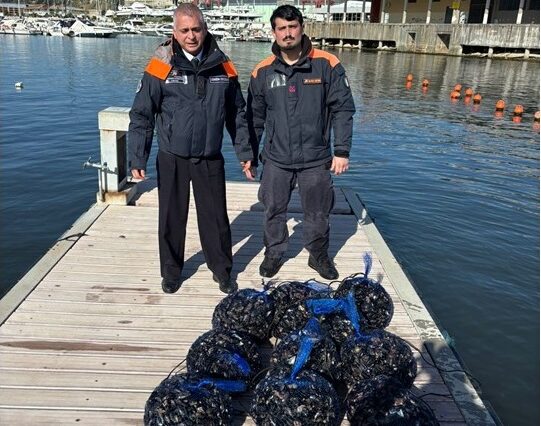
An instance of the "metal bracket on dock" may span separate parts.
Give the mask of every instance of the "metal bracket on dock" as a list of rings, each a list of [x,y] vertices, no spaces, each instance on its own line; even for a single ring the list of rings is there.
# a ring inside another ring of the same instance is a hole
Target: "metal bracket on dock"
[[[114,174],[118,174],[116,170],[110,170],[107,165],[107,162],[101,163],[98,162],[94,163],[91,162],[91,156],[89,156],[88,160],[83,163],[83,169],[90,168],[94,168],[98,169],[98,195],[101,202],[105,202],[105,192],[107,192],[107,174],[110,173]]]

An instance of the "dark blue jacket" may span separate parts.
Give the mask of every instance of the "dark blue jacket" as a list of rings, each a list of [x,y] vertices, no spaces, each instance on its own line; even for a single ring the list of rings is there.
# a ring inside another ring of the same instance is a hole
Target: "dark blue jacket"
[[[258,64],[252,73],[248,95],[248,121],[254,142],[258,145],[265,130],[265,141],[261,156],[264,161],[268,160],[279,166],[289,168],[303,168],[316,166],[326,163],[332,158],[333,152],[331,148],[331,127],[334,137],[334,156],[348,158],[351,146],[353,119],[355,108],[349,84],[344,69],[337,58],[332,54],[313,48],[307,36],[302,37],[302,56],[296,64],[289,65],[282,60],[278,45],[274,42],[272,50],[274,54]]]
[[[238,159],[242,161],[252,160],[252,149],[249,143],[249,136],[245,114],[245,103],[238,80],[237,73],[232,63],[218,47],[213,37],[208,33],[203,46],[203,56],[197,71],[183,53],[176,40],[172,39],[159,46],[146,68],[131,109],[128,139],[130,169],[145,169],[152,143],[154,129],[156,126],[160,150],[186,158],[198,158],[213,157],[221,153],[224,123],[232,139]]]

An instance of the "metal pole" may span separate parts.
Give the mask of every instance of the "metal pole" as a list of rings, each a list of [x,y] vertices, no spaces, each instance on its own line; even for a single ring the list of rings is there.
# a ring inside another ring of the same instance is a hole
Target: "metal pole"
[[[517,15],[516,24],[520,24],[522,23],[522,19],[524,7],[524,0],[520,0],[519,7]]]
[[[482,24],[487,24],[488,22],[489,11],[490,9],[491,0],[486,0],[484,13],[483,20]]]
[[[426,24],[429,24],[431,19],[431,12],[432,4],[432,0],[429,0],[428,5],[426,20]]]

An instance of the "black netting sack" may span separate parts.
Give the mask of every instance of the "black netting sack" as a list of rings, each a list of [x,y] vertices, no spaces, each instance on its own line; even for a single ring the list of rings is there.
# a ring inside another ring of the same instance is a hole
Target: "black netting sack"
[[[222,328],[248,334],[254,338],[261,341],[270,338],[270,329],[274,316],[274,300],[264,291],[258,291],[254,289],[242,289],[224,298],[216,307],[213,314],[212,324],[214,329]]]
[[[232,401],[228,392],[242,392],[246,387],[237,382],[202,380],[183,374],[177,374],[163,380],[152,392],[145,405],[144,422],[146,426],[182,425],[190,426],[201,425],[230,425],[232,420]]]
[[[328,334],[337,345],[341,345],[349,338],[354,336],[355,330],[350,320],[343,314],[338,313],[334,314],[327,315],[323,318],[322,323],[322,327]],[[370,330],[362,329],[364,331],[368,331]]]
[[[317,324],[317,320],[313,318],[309,320],[306,327],[302,330],[293,332],[281,339],[273,351],[270,359],[271,367],[282,367],[291,368],[295,363],[302,345],[303,339],[309,338],[313,338],[313,346],[306,362],[303,367],[317,372],[331,380],[335,380],[339,378],[339,354],[335,344],[320,328],[308,327],[315,321]]]
[[[273,324],[271,331],[272,335],[277,338],[282,338],[294,331],[302,329],[308,320],[312,315],[308,312],[304,303],[307,299],[328,297],[331,290],[329,286],[315,281],[300,282],[296,281],[282,283],[271,292],[270,295],[274,301],[275,310]]]
[[[362,381],[355,384],[348,393],[346,401],[347,416],[352,426],[377,426],[381,425],[404,426],[437,426],[439,423],[430,407],[421,399],[417,397],[409,390],[404,388],[399,381],[391,377],[381,375],[371,379]]]
[[[327,426],[340,425],[342,416],[341,417],[339,398],[335,390],[329,382],[319,374],[309,370],[303,370],[292,380],[290,370],[280,368],[275,370],[271,370],[267,375],[257,386],[254,393],[250,414],[257,425],[305,425],[316,426],[323,425]]]
[[[417,365],[409,346],[404,340],[393,334],[382,330],[378,330],[366,335],[357,335],[346,340],[341,347],[340,353],[342,378],[349,388],[359,381],[373,378],[379,375],[388,375],[398,380],[404,387],[409,388],[413,383],[417,373]]]
[[[236,380],[250,380],[261,370],[262,366],[261,356],[255,343],[249,336],[231,330],[219,329],[213,329],[200,336],[192,345],[186,358],[187,370],[189,374],[203,376]]]
[[[394,306],[390,296],[379,282],[367,278],[372,265],[372,258],[367,252],[364,257],[365,267],[365,274],[343,280],[334,294],[334,297],[343,298],[352,290],[354,295],[359,313],[361,317],[361,327],[365,330],[382,329],[388,326],[394,314]]]

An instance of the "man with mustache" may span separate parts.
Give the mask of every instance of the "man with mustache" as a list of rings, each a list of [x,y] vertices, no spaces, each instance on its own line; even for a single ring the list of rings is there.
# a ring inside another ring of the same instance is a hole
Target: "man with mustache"
[[[232,249],[231,234],[226,204],[224,160],[221,152],[224,124],[230,135],[243,171],[248,179],[253,180],[251,169],[252,152],[245,114],[245,104],[234,65],[219,48],[214,38],[207,30],[203,15],[198,7],[190,3],[182,3],[173,14],[173,37],[158,47],[146,68],[131,109],[128,137],[130,167],[133,178],[144,179],[155,126],[157,130],[159,145],[156,166],[158,177],[159,219],[159,245],[162,288],[165,293],[175,293],[182,285],[182,275],[191,182],[195,200],[201,245],[206,262],[222,292],[232,294],[238,287],[231,277],[232,263]]]
[[[343,67],[334,55],[312,47],[310,40],[303,32],[303,16],[295,6],[283,5],[274,10],[270,20],[275,41],[272,47],[273,54],[259,63],[252,72],[249,88],[247,113],[253,144],[256,150],[264,132],[265,140],[260,157],[264,165],[259,192],[259,199],[264,207],[264,233],[265,257],[260,267],[260,275],[271,278],[278,272],[283,262],[289,238],[287,227],[287,208],[293,189],[298,185],[304,214],[303,227],[304,246],[309,253],[308,265],[319,273],[321,277],[330,280],[338,278],[339,274],[328,254],[329,240],[329,216],[334,204],[334,193],[331,172],[338,176],[348,170],[355,108],[349,84]],[[331,149],[331,132],[334,136]]]

